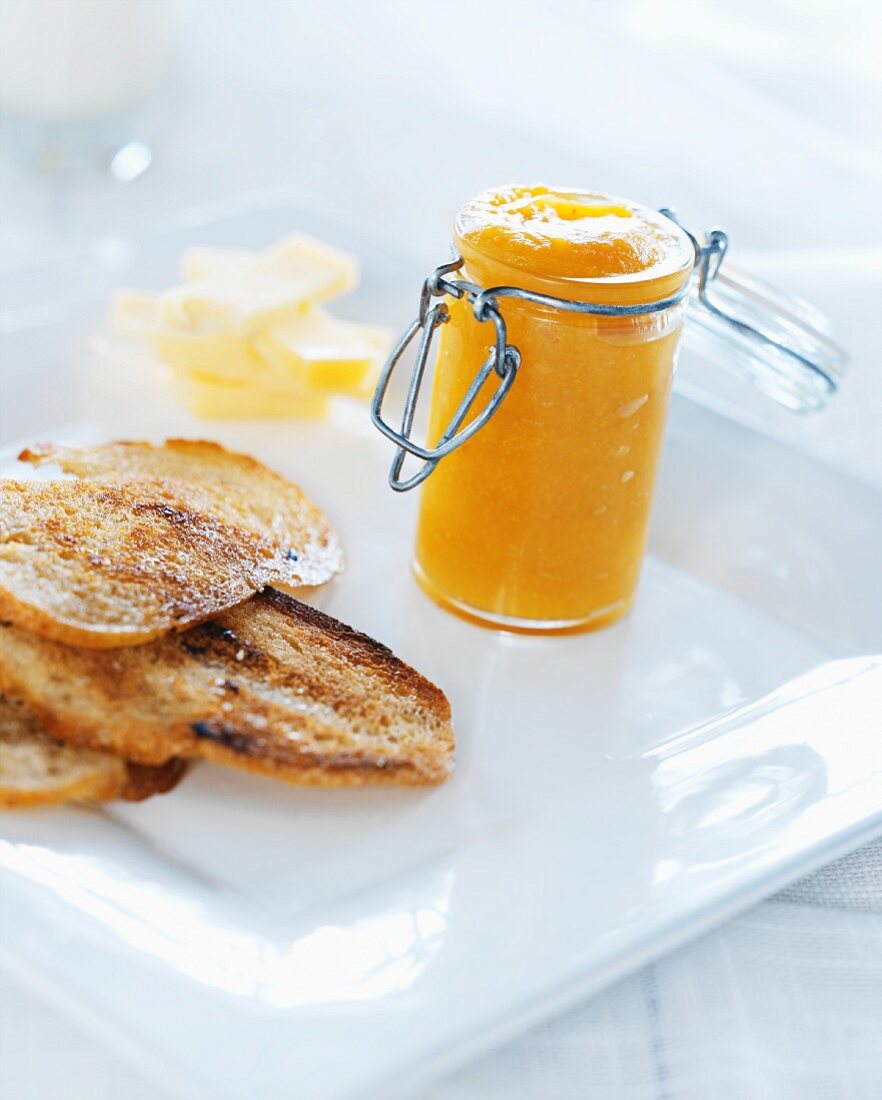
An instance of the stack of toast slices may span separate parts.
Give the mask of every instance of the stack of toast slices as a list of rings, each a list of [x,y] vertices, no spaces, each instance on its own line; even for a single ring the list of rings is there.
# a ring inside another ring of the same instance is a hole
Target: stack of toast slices
[[[204,759],[297,784],[340,786],[375,783],[419,785],[441,783],[452,771],[454,743],[448,702],[443,692],[377,642],[304,603],[344,567],[339,541],[326,515],[297,486],[254,459],[205,441],[170,440],[162,444],[120,442],[82,448],[43,446],[21,452],[22,462],[59,467],[65,476],[47,480],[0,478],[0,806],[17,807],[76,801],[137,800],[173,789],[194,759]]]

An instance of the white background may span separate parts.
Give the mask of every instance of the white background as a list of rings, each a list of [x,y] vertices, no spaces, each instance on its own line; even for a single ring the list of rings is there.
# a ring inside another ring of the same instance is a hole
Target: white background
[[[450,217],[462,199],[487,185],[515,180],[565,182],[670,205],[695,229],[722,223],[751,264],[825,304],[855,359],[843,395],[829,415],[792,423],[768,412],[768,426],[863,479],[882,485],[882,209],[882,6],[871,3],[761,2],[573,2],[299,3],[294,0],[202,0],[181,9],[185,48],[180,74],[162,119],[153,169],[127,189],[93,178],[64,183],[25,177],[7,157],[0,166],[0,262],[6,270],[27,263],[69,239],[112,231],[208,199],[265,187],[291,187],[337,207],[431,268],[444,254]],[[865,1098],[882,1096],[882,850],[878,846],[848,860],[432,1090],[432,1100],[520,1097],[583,1098]],[[0,983],[0,1096],[141,1100],[158,1094],[34,997]]]

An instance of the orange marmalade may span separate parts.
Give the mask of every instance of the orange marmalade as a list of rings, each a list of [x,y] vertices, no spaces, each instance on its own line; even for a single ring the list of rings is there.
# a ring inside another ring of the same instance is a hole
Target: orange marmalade
[[[526,631],[587,630],[613,622],[630,608],[637,586],[684,308],[683,304],[635,316],[602,316],[569,312],[528,301],[499,299],[510,343],[520,351],[521,366],[512,388],[491,420],[464,445],[442,460],[422,488],[414,570],[424,590],[442,606],[486,625]],[[630,305],[660,301],[676,293],[690,276],[695,253],[689,237],[672,221],[649,208],[600,194],[543,187],[514,186],[479,194],[462,208],[455,222],[454,243],[466,264],[458,276],[484,288],[505,285],[592,304]],[[429,445],[436,444],[493,343],[493,325],[476,321],[468,300],[450,302],[450,321],[441,327],[429,427]],[[489,379],[469,418],[479,414],[499,380]]]

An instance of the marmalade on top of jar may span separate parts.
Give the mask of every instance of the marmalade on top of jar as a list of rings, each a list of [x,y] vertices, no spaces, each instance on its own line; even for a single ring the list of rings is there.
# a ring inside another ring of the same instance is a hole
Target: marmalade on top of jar
[[[638,580],[685,302],[637,316],[579,314],[524,300],[501,298],[498,305],[506,322],[508,342],[520,351],[521,365],[512,388],[493,417],[472,439],[442,460],[423,485],[414,569],[421,585],[440,605],[483,624],[537,632],[589,629],[613,622],[630,608]],[[674,221],[647,207],[597,193],[536,186],[511,186],[479,194],[462,208],[455,222],[454,243],[465,261],[461,277],[484,288],[511,285],[570,300],[626,305],[664,300],[676,293],[690,276],[695,252],[690,238]],[[467,299],[449,302],[450,320],[441,327],[429,427],[429,445],[436,444],[495,339],[491,324],[478,322]],[[468,419],[484,408],[497,383],[491,376]]]
[[[688,236],[672,220],[652,209],[598,193],[562,190],[539,186],[515,186],[479,193],[460,210],[455,223],[456,243],[485,260],[518,269],[527,275],[560,279],[618,279],[623,276],[660,277],[692,264],[693,248]]]

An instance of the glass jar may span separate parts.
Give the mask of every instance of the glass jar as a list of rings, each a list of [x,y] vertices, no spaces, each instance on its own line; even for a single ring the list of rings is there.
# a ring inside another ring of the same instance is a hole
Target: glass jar
[[[375,397],[374,422],[400,446],[391,481],[399,490],[423,481],[414,563],[417,580],[430,597],[445,608],[484,625],[525,632],[567,632],[597,628],[614,622],[631,608],[638,583],[678,347],[690,290],[706,317],[702,330],[741,348],[749,369],[767,382],[773,368],[804,395],[827,390],[842,354],[830,344],[823,369],[808,356],[822,336],[811,331],[794,352],[774,338],[789,330],[791,314],[769,335],[714,304],[708,292],[725,251],[726,236],[715,230],[703,248],[669,214],[605,195],[540,187],[508,187],[478,195],[458,213],[454,230],[455,260],[426,281],[420,315],[392,355]],[[390,429],[380,414],[391,371],[418,332],[420,344],[401,433]],[[415,405],[436,328],[439,342],[426,447],[410,440]],[[763,303],[756,284],[726,281],[727,303],[744,301],[751,321]],[[399,476],[406,451],[426,462],[419,474],[403,482]],[[801,361],[791,375],[780,363],[790,355]],[[432,296],[445,298],[429,309]],[[766,374],[756,367],[766,357]]]

